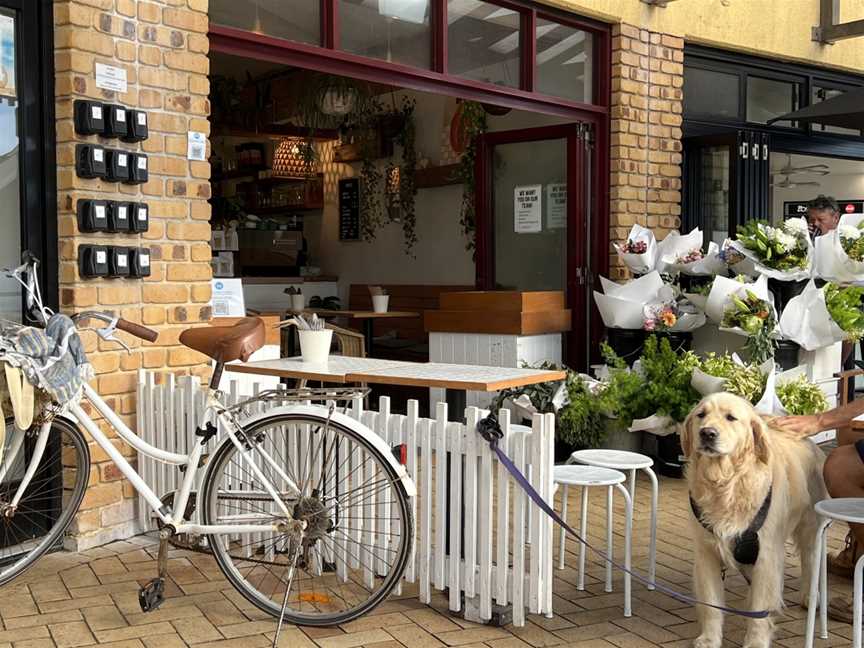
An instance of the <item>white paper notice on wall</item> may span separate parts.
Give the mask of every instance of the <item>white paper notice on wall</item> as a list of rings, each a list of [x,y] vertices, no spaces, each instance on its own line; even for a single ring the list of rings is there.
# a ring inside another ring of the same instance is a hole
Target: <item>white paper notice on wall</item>
[[[205,161],[206,157],[206,135],[202,132],[188,131],[188,148],[187,157],[189,160],[200,161]]]
[[[514,227],[515,233],[536,233],[542,231],[542,185],[535,185],[517,186],[514,190]]]
[[[233,278],[212,279],[212,312],[214,317],[242,317],[246,315],[243,291],[242,280]]]
[[[562,229],[566,228],[567,187],[566,183],[551,183],[546,186],[547,216],[547,229]]]
[[[125,69],[96,62],[95,66],[96,68],[96,86],[102,89],[114,91],[120,93],[124,93],[128,92],[127,73]]]

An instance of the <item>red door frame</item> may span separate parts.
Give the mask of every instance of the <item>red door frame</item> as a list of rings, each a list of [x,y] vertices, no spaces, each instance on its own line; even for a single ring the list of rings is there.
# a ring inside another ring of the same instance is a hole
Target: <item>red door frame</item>
[[[591,282],[590,277],[608,270],[608,223],[597,208],[603,201],[597,200],[597,191],[589,191],[589,186],[601,188],[604,173],[597,166],[599,143],[592,153],[585,137],[597,130],[584,128],[592,123],[583,121],[579,124],[568,124],[490,133],[483,135],[478,143],[476,175],[476,240],[477,244],[476,283],[479,290],[494,290],[495,261],[494,245],[492,156],[496,145],[560,139],[566,140],[567,154],[567,244],[565,290],[568,308],[572,310],[574,326],[567,336],[567,351],[565,361],[568,365],[582,369],[588,366],[590,351],[602,330],[596,326],[588,295]],[[582,322],[588,325],[592,340],[586,344]],[[586,164],[590,164],[591,175],[585,174]]]

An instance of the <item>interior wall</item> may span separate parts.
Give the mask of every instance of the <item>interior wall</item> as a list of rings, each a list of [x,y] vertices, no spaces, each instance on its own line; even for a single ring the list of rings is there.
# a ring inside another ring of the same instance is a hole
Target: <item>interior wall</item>
[[[793,180],[812,181],[820,182],[820,186],[803,186],[788,188],[781,188],[773,187],[772,192],[772,218],[779,221],[782,217],[783,211],[783,203],[787,201],[799,201],[810,200],[821,194],[828,195],[840,200],[864,199],[864,161],[860,161],[861,173],[831,173],[826,176],[819,176],[807,175],[793,176]],[[831,159],[810,157],[808,163],[824,162],[830,165]]]
[[[325,207],[321,214],[306,216],[303,231],[309,246],[311,263],[320,267],[324,274],[338,276],[341,296],[346,300],[350,283],[446,284],[471,285],[475,280],[475,267],[472,252],[466,249],[466,239],[459,222],[462,191],[461,184],[420,190],[415,198],[418,242],[412,256],[405,255],[401,223],[395,222],[382,227],[373,241],[340,241],[338,234],[338,179],[359,175],[360,163],[342,164],[332,162],[334,143],[324,143],[318,148],[325,178]],[[401,104],[403,94],[417,99],[415,114],[417,160],[428,159],[430,166],[456,163],[458,158],[449,147],[449,129],[456,102],[455,98],[403,90],[393,96],[397,106]],[[488,116],[489,131],[519,129],[567,122],[565,119],[513,110],[503,117]]]

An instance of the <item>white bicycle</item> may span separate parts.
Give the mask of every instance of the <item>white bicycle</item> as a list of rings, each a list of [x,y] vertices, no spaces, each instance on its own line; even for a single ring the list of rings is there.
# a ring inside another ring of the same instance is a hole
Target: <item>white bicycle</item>
[[[215,359],[205,420],[217,421],[197,429],[200,441],[187,456],[157,448],[141,440],[85,381],[68,403],[46,398],[44,379],[73,350],[82,349],[74,327],[59,341],[49,359],[22,352],[21,332],[32,334],[35,329],[6,324],[0,332],[0,361],[25,368],[43,402],[28,430],[19,429],[9,419],[0,452],[0,586],[20,575],[47,551],[58,546],[81,504],[88,482],[90,458],[82,427],[115,464],[153,510],[160,526],[159,575],[138,593],[144,611],[160,605],[167,571],[167,542],[183,536],[212,552],[226,577],[243,596],[261,609],[288,622],[303,625],[340,625],[369,611],[388,596],[400,580],[409,558],[413,531],[411,500],[416,489],[391,448],[368,428],[336,410],[335,403],[356,398],[357,390],[274,390],[231,408],[221,405],[217,388],[225,362],[247,359],[264,341],[264,325],[258,318],[245,318],[232,327],[203,327],[183,332],[180,342]],[[179,490],[160,497],[139,475],[90,415],[95,409],[117,436],[137,450],[184,472]],[[30,259],[9,274],[24,286],[28,313],[50,332],[60,317],[43,306],[36,277],[36,260]],[[115,335],[117,329],[152,342],[158,333],[105,312],[84,312],[71,318],[77,323],[95,319],[105,324],[96,330],[100,337],[124,345]],[[205,453],[217,430],[225,436],[211,455]]]

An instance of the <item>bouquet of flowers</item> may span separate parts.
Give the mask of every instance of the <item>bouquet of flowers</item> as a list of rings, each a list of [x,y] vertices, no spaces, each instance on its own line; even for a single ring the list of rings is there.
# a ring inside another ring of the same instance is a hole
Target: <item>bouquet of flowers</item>
[[[809,380],[805,374],[801,373],[796,378],[784,380],[782,377],[778,377],[776,388],[776,395],[782,410],[779,414],[798,415],[811,415],[821,413],[828,410],[830,406],[824,392],[820,387]]]
[[[831,345],[846,338],[847,334],[832,315],[828,306],[829,291],[827,287],[818,289],[812,279],[805,287],[801,294],[789,300],[780,318],[780,329],[782,337],[796,343],[806,350],[811,351]],[[835,287],[830,292],[834,310],[846,310],[841,303],[846,297],[846,293],[840,298]],[[845,313],[844,320],[851,322],[849,313]]]
[[[655,269],[658,252],[656,240],[652,231],[637,224],[634,224],[625,243],[614,245],[622,262],[634,273],[638,275],[644,275]]]
[[[815,247],[815,275],[831,282],[846,284],[864,284],[864,215],[843,215],[837,229],[827,234],[816,238]]]
[[[844,333],[846,341],[856,341],[864,337],[864,308],[862,308],[862,297],[864,297],[864,288],[856,287],[849,287],[843,288],[835,284],[829,283],[823,288],[824,292],[826,308],[832,320]]]
[[[654,271],[624,284],[618,284],[605,278],[601,277],[602,292],[594,291],[594,299],[606,328],[635,329],[642,329],[644,325],[644,310],[647,304],[674,301],[674,293],[672,288],[664,283],[658,272]]]
[[[718,392],[725,392],[737,395],[752,403],[759,413],[772,414],[778,409],[776,395],[776,371],[773,358],[769,358],[760,364],[754,363],[745,364],[736,354],[727,354],[719,355],[710,352],[693,371],[690,384],[701,394],[706,395]]]
[[[730,239],[726,239],[719,250],[718,257],[718,261],[722,263],[724,268],[727,272],[730,270],[736,274],[755,275],[756,271],[754,262],[747,257],[736,248]],[[722,274],[719,271],[714,274]]]
[[[647,331],[672,332],[691,331],[705,324],[706,319],[704,314],[696,312],[695,307],[685,302],[680,305],[676,300],[663,302],[646,305],[644,309],[644,316],[643,329]]]
[[[775,349],[774,332],[777,322],[773,307],[769,301],[760,297],[752,291],[745,288],[743,296],[731,295],[731,302],[724,311],[720,328],[749,336],[745,348],[749,351],[751,362],[761,363],[773,357]]]
[[[656,268],[662,273],[676,274],[681,273],[694,276],[701,276],[714,274],[703,266],[704,255],[702,248],[704,241],[704,234],[700,229],[696,228],[688,234],[682,235],[676,231],[672,231],[658,245],[659,262]]]
[[[773,227],[763,221],[751,221],[739,228],[738,239],[731,244],[745,256],[754,261],[758,272],[772,278],[785,281],[799,281],[809,278],[811,269],[812,247],[810,241],[807,221],[803,218],[789,218],[779,227]]]

